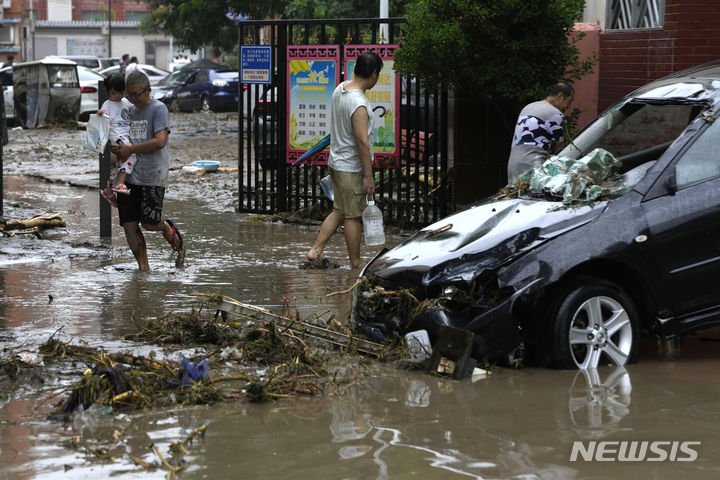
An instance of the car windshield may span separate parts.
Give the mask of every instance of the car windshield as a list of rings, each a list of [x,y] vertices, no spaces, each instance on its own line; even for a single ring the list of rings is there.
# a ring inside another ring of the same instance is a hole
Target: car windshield
[[[192,70],[177,70],[166,77],[158,83],[158,85],[171,86],[176,86],[181,84],[185,82],[194,71]]]
[[[558,155],[575,159],[587,154],[598,147],[606,150],[621,161],[626,157],[654,149],[658,150],[654,158],[648,158],[648,161],[659,158],[662,153],[705,108],[704,102],[690,103],[686,101],[670,102],[660,102],[643,99],[635,99],[616,105],[591,124],[565,147]]]

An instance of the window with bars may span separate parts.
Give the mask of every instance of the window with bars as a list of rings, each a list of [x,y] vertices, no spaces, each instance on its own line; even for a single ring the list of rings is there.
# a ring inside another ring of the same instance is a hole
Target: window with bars
[[[620,30],[650,28],[659,28],[663,27],[665,0],[608,0],[608,13],[607,30]]]

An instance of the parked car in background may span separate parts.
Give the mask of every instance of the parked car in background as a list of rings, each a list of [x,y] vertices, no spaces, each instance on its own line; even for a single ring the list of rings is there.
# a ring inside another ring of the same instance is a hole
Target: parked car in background
[[[426,329],[434,343],[452,327],[470,335],[473,359],[513,363],[520,357],[559,369],[594,368],[606,364],[625,365],[638,357],[641,331],[665,340],[720,325],[720,305],[718,239],[720,235],[720,121],[720,61],[673,74],[636,90],[607,110],[543,167],[524,173],[520,182],[501,194],[426,227],[396,247],[382,251],[359,273],[364,282],[353,291],[352,323],[361,331],[382,339]]]
[[[193,74],[193,70],[184,70],[180,69],[174,71],[169,75],[164,78],[151,88],[151,98],[158,100],[168,105],[172,97],[172,91],[176,88],[184,84],[187,79]]]
[[[151,86],[155,86],[162,80],[169,75],[170,72],[164,70],[149,64],[138,64],[138,67],[147,75],[150,82]],[[99,73],[104,76],[107,76],[113,73],[119,73],[120,69],[120,65],[116,65],[100,70]]]
[[[0,85],[2,86],[4,101],[5,115],[8,124],[13,124],[15,119],[14,111],[13,88],[13,66],[8,66],[0,69]]]
[[[81,94],[81,101],[79,121],[88,121],[90,114],[98,112],[98,82],[103,81],[105,77],[100,74],[93,71],[88,68],[78,65],[77,68]]]
[[[171,109],[185,112],[198,111],[219,111],[238,110],[238,95],[239,75],[237,70],[201,68],[193,71],[191,75],[178,86],[173,89],[167,102]]]
[[[114,65],[119,65],[121,59],[117,57],[107,58],[109,57],[102,57],[87,55],[55,55],[49,57],[62,58],[74,61],[78,65],[85,67],[97,72],[101,70],[105,69]]]

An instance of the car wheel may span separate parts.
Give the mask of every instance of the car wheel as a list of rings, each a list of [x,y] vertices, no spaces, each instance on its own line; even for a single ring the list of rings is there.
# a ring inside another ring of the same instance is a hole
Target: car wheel
[[[546,313],[542,327],[544,340],[540,346],[544,351],[544,359],[551,367],[560,369],[595,368],[602,364],[626,365],[635,361],[639,347],[640,327],[639,316],[632,300],[622,288],[611,282],[597,278],[584,278],[578,283],[557,292]]]
[[[179,104],[177,100],[175,99],[170,101],[169,110],[170,111],[175,113],[180,112]]]
[[[204,95],[201,99],[201,104],[200,102],[201,110],[201,111],[206,112],[210,111],[210,106],[208,98],[205,96]]]

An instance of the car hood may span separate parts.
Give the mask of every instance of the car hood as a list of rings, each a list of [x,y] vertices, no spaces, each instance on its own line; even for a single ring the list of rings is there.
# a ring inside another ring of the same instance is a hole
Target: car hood
[[[373,274],[398,286],[427,286],[438,283],[468,282],[489,268],[496,268],[508,262],[518,255],[552,238],[593,220],[604,211],[608,202],[598,202],[578,207],[563,207],[562,203],[528,199],[506,199],[478,205],[448,217],[421,230],[401,244],[375,258],[365,269],[365,273]]]

